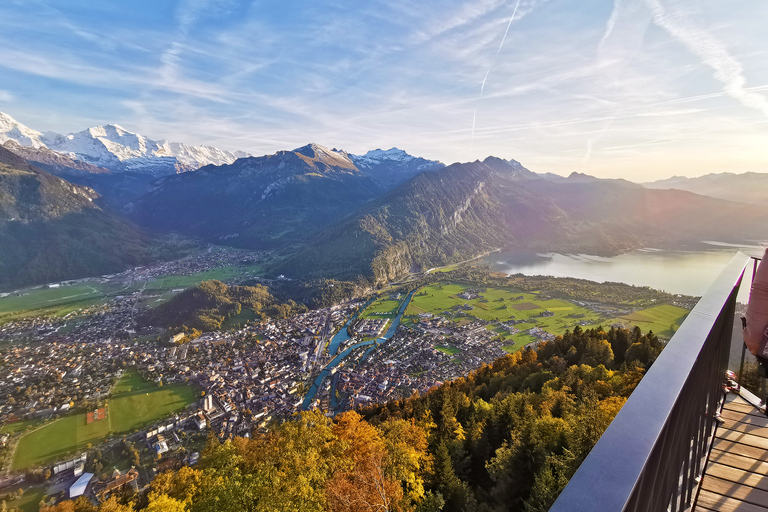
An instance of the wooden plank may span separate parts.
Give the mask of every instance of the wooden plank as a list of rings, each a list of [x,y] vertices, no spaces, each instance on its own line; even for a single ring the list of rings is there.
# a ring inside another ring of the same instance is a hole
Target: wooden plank
[[[720,464],[729,466],[746,471],[748,471],[768,475],[768,462],[764,462],[753,458],[741,456],[736,454],[723,451],[713,448],[710,455],[710,463],[715,464]]]
[[[723,440],[726,440],[762,449],[763,450],[768,451],[768,439],[750,434],[734,431],[722,431],[718,430],[716,438]]]
[[[706,490],[724,496],[754,504],[763,506],[768,505],[768,491],[746,487],[729,481],[720,479],[709,475],[706,475],[702,483],[702,490]]]
[[[702,490],[699,495],[695,509],[696,511],[709,510],[716,512],[765,512],[767,509],[761,506],[743,502],[707,491]]]
[[[726,410],[759,416],[767,417],[763,414],[753,406],[749,404],[745,403],[731,402],[724,405],[723,409]]]
[[[713,445],[713,448],[733,454],[754,459],[759,461],[766,459],[766,451],[763,449],[750,446],[736,442],[720,439],[716,439]]]
[[[727,422],[731,421],[759,425],[768,426],[768,417],[742,413],[743,412],[737,412],[724,409],[721,413],[721,418]]]
[[[768,479],[763,475],[752,472],[740,470],[732,467],[718,464],[709,466],[706,472],[706,477],[715,477],[726,480],[738,485],[766,491],[768,491]]]
[[[736,422],[729,420],[721,427],[730,431],[748,433],[757,436],[757,437],[768,438],[768,426],[752,423]]]

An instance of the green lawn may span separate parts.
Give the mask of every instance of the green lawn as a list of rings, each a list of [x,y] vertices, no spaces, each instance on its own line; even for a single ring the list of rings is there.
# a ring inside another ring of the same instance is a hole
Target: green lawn
[[[128,372],[121,379],[114,390],[120,394],[108,400],[108,413],[106,419],[86,424],[86,413],[79,413],[66,416],[22,437],[19,442],[13,462],[13,469],[21,469],[55,460],[85,448],[88,443],[95,445],[110,436],[110,432],[117,434],[129,432],[184,408],[196,399],[197,393],[192,387],[185,385],[178,385],[158,387],[141,379],[135,372]]]
[[[606,327],[613,323],[622,323],[629,327],[638,326],[645,332],[651,330],[656,334],[665,337],[671,337],[679,327],[687,316],[689,311],[683,308],[671,305],[661,305],[638,311],[626,316],[617,318],[611,321]]]
[[[112,392],[113,396],[120,394],[132,392],[136,393],[141,392],[153,391],[159,388],[154,383],[146,380],[134,370],[132,369],[125,372],[115,386]]]
[[[251,309],[242,309],[240,313],[236,316],[225,319],[222,325],[222,329],[235,329],[243,326],[249,321],[257,320],[257,316],[255,312]]]
[[[25,430],[29,426],[35,426],[40,423],[41,423],[41,419],[33,419],[29,420],[22,420],[17,422],[5,424],[0,427],[0,433],[14,433],[19,432]]]
[[[454,312],[453,306],[468,304],[474,308],[466,314],[491,322],[504,321],[511,319],[520,320],[535,319],[539,323],[529,322],[515,325],[521,332],[537,325],[554,334],[562,334],[567,330],[571,330],[582,321],[598,324],[600,319],[598,315],[573,303],[557,299],[544,299],[539,297],[538,293],[527,293],[511,288],[488,288],[481,294],[483,298],[467,300],[456,296],[472,286],[455,283],[438,283],[423,288],[414,297],[406,311],[407,316],[427,312],[443,317],[443,311],[450,311],[448,318],[461,325],[471,320]],[[496,334],[500,334],[504,339],[504,349],[511,353],[535,339],[522,332],[513,334],[495,327],[490,327]],[[545,317],[537,316],[546,310],[553,312],[555,316]]]
[[[405,297],[404,295],[400,300],[392,300],[388,298],[383,298],[373,302],[360,314],[360,318],[366,318],[370,317],[377,318],[381,318],[389,315],[394,316],[397,312],[397,311]]]
[[[45,495],[45,488],[34,487],[26,490],[21,499],[8,501],[7,506],[9,510],[16,508],[20,509],[23,512],[37,512],[39,509],[39,504]]]
[[[439,346],[435,346],[434,348],[439,351],[440,351],[449,355],[454,355],[461,352],[461,350],[457,348],[453,347]]]

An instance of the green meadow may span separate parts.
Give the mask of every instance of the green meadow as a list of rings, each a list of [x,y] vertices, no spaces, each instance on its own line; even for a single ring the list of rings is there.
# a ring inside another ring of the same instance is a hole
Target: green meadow
[[[360,318],[366,318],[370,317],[377,318],[381,318],[390,316],[394,317],[406,296],[403,295],[400,300],[389,299],[388,297],[377,300],[372,303],[360,314]]]
[[[536,292],[524,292],[511,288],[488,288],[480,294],[482,298],[467,300],[457,296],[468,289],[478,287],[457,283],[437,283],[425,287],[417,292],[406,311],[406,323],[412,325],[418,322],[420,313],[431,313],[437,316],[442,316],[461,325],[470,321],[467,315],[494,323],[487,327],[503,338],[503,348],[511,353],[534,341],[534,337],[525,332],[534,326],[556,335],[580,326],[584,329],[593,328],[601,325],[606,328],[615,323],[621,323],[630,328],[638,324],[644,332],[650,330],[664,337],[671,336],[688,313],[686,309],[669,305],[662,305],[635,312],[622,318],[608,318],[568,301],[541,296]],[[510,320],[524,321],[513,326],[520,331],[514,334],[500,326],[499,322],[505,322]],[[453,309],[459,305],[469,305],[473,309],[466,311]],[[545,311],[551,312],[552,316],[539,316]]]
[[[133,371],[129,371],[121,377],[113,392],[113,396],[106,403],[108,411],[106,419],[86,424],[86,412],[77,413],[65,416],[23,436],[19,441],[13,461],[13,469],[21,469],[57,460],[87,448],[88,444],[95,445],[113,435],[129,432],[183,409],[196,400],[197,392],[189,385],[176,385],[159,387],[143,379]]]
[[[102,283],[95,281],[51,288],[41,287],[23,290],[0,298],[0,324],[25,317],[47,315],[63,316],[78,309],[101,305],[120,295],[128,295],[143,288],[144,281],[129,283],[110,282]],[[161,276],[146,282],[145,293],[154,297],[143,302],[149,306],[154,306],[170,298],[176,293],[172,290],[191,287],[207,280],[217,280],[226,281],[243,280],[260,274],[263,269],[262,265],[255,264],[246,266],[227,266],[184,276],[174,275]]]

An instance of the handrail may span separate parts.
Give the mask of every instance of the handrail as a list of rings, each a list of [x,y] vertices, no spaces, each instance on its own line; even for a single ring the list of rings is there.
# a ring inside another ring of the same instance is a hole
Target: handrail
[[[749,256],[737,253],[693,309],[574,475],[549,512],[654,512],[687,510],[693,502],[698,481],[702,474],[710,440],[716,424],[716,415],[723,396],[722,387],[727,366],[737,295]]]

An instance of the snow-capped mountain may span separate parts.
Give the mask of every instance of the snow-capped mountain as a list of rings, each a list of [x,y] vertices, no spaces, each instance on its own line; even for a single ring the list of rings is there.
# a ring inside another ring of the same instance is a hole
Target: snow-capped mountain
[[[394,147],[388,150],[377,149],[370,151],[363,155],[348,155],[354,164],[364,173],[388,187],[393,187],[408,180],[421,172],[438,169],[445,167],[443,163],[413,156],[400,149]]]
[[[41,138],[43,134],[20,123],[7,114],[0,112],[0,144],[4,143],[9,140],[13,140],[23,146],[37,148],[46,147]]]
[[[137,133],[133,133],[115,124],[90,128],[80,132],[66,135],[50,132],[43,133],[30,129],[6,114],[0,113],[0,144],[11,139],[24,146],[37,148],[44,147],[88,163],[117,172],[128,171],[144,174],[163,175],[194,170],[206,165],[220,165],[229,164],[242,157],[250,156],[242,152],[233,153],[209,146],[193,146],[182,143],[163,140],[156,141]]]

